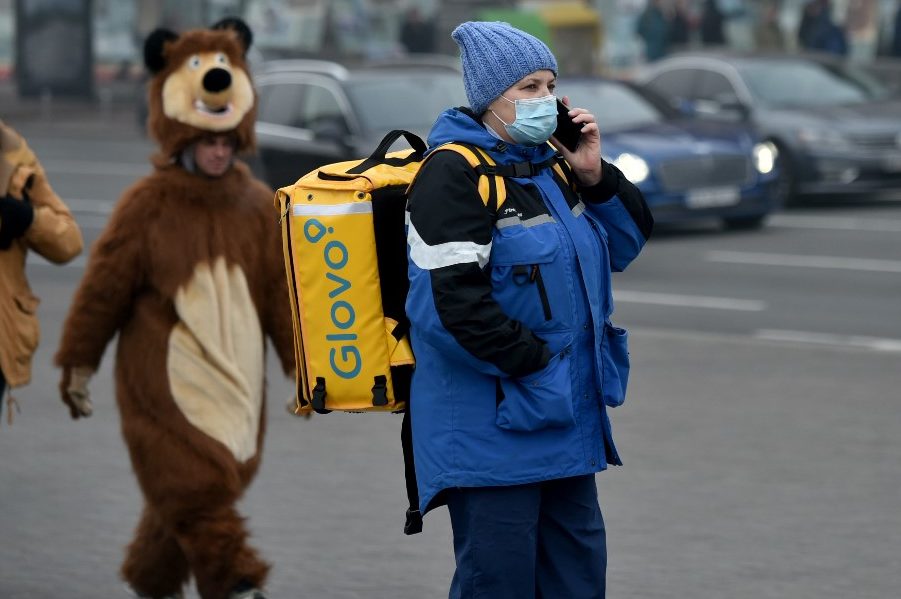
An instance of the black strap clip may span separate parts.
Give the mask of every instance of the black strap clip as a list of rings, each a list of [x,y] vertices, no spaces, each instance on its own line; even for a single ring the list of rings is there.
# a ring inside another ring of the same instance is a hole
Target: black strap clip
[[[410,535],[417,534],[421,532],[423,528],[423,520],[420,511],[417,509],[408,508],[406,511],[406,520],[404,528],[404,535]]]
[[[538,175],[544,169],[553,165],[553,158],[539,163],[525,162],[519,162],[485,167],[486,174],[495,175],[504,177],[523,178],[530,178]]]
[[[509,165],[512,167],[513,175],[511,176],[518,178],[525,178],[532,177],[537,174],[535,167],[531,162],[519,162]]]
[[[326,414],[332,411],[325,408],[325,400],[327,395],[326,388],[326,383],[324,377],[316,377],[316,385],[313,390],[311,403],[314,411],[321,414]]]
[[[374,377],[375,384],[372,389],[372,406],[386,406],[389,402],[387,394],[387,380],[385,375],[378,375]]]

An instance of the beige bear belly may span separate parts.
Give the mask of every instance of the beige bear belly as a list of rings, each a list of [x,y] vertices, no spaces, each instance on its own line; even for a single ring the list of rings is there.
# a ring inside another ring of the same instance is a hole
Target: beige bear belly
[[[244,273],[238,266],[227,267],[224,258],[217,258],[213,264],[202,263],[198,265],[192,278],[176,295],[175,305],[180,321],[172,330],[169,340],[167,367],[172,394],[177,405],[192,425],[225,445],[239,462],[243,462],[254,456],[256,452],[264,382],[264,341],[258,315],[252,300]]]

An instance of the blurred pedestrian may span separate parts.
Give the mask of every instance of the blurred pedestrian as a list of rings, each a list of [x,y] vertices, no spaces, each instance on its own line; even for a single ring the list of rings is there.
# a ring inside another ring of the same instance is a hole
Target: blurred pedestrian
[[[669,19],[670,46],[677,49],[686,47],[690,44],[694,27],[694,19],[689,4],[689,0],[675,0]]]
[[[273,191],[253,176],[236,154],[253,146],[256,101],[246,59],[253,35],[242,21],[230,17],[210,28],[181,33],[159,29],[149,35],[144,46],[145,65],[153,75],[148,88],[150,132],[160,146],[153,171],[126,190],[96,242],[66,319],[55,363],[63,369],[59,390],[73,420],[92,415],[89,383],[113,337],[117,335],[115,390],[123,435],[143,499],[143,510],[121,568],[121,576],[140,597],[179,597],[192,577],[201,599],[265,599],[262,590],[270,567],[248,542],[247,524],[235,506],[258,472],[265,429],[265,343],[270,337],[286,374],[294,369],[293,330],[287,292],[280,233],[272,206]]]
[[[49,184],[44,169],[22,136],[0,120],[0,409],[7,386],[11,389],[25,385],[30,381],[32,357],[39,343],[39,325],[37,317],[38,297],[31,291],[25,272],[27,254],[30,249],[52,262],[63,265],[81,253],[83,242],[81,233],[70,211]],[[8,416],[11,422],[15,407],[11,397]]]
[[[505,23],[466,22],[451,33],[459,47],[469,108],[449,109],[439,116],[428,138],[431,149],[447,142],[465,143],[475,155],[490,156],[504,177],[505,202],[487,209],[478,188],[485,179],[457,152],[436,152],[423,166],[409,196],[408,230],[410,291],[406,304],[417,361],[411,395],[412,434],[421,513],[447,503],[451,519],[456,566],[449,595],[452,599],[604,598],[606,575],[606,534],[594,474],[621,462],[613,441],[607,409],[624,401],[628,362],[625,331],[612,326],[611,270],[622,270],[638,255],[654,224],[641,192],[614,166],[601,159],[600,136],[594,116],[584,109],[571,107],[567,116],[581,136],[573,151],[552,138],[557,124],[556,59],[544,42]],[[554,165],[570,173],[566,178],[554,173]]]
[[[893,36],[891,50],[891,55],[897,57],[901,57],[901,6],[900,4],[894,16]]]
[[[810,49],[813,43],[813,29],[822,9],[821,4],[819,0],[808,0],[803,7],[798,30],[798,44],[801,49]]]
[[[401,27],[400,40],[402,44],[408,53],[429,53],[434,52],[435,46],[435,28],[432,20],[424,18],[419,8],[414,6],[407,11]]]
[[[664,57],[668,53],[670,38],[670,24],[664,9],[664,0],[651,0],[637,21],[636,32],[643,41],[645,49],[645,57],[648,62],[652,62]]]
[[[725,18],[718,5],[717,0],[705,0],[700,20],[700,33],[701,43],[705,46],[721,46],[726,44],[726,38],[724,30],[724,24]]]
[[[780,5],[779,0],[768,0],[763,3],[759,20],[754,29],[755,44],[757,49],[767,51],[783,51],[785,48],[785,41],[783,32],[779,21],[780,11]]]
[[[845,28],[847,39],[848,55],[851,60],[862,62],[869,62],[876,56],[878,34],[877,17],[878,9],[877,0],[850,0],[847,10],[845,22]]]
[[[802,48],[808,51],[830,53],[840,55],[845,55],[848,50],[844,30],[833,21],[831,2],[827,0],[811,0],[805,6],[799,30],[799,43]]]

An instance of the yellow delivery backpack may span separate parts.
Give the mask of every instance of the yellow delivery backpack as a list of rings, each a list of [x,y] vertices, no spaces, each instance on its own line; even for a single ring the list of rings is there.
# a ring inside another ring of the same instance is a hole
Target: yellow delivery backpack
[[[297,413],[332,411],[401,411],[407,399],[414,360],[408,337],[409,323],[403,310],[408,288],[405,222],[406,193],[422,164],[427,145],[412,133],[397,130],[388,133],[369,158],[326,165],[303,176],[295,184],[279,189],[275,199],[281,214],[284,253],[293,313],[297,364]],[[457,151],[480,173],[479,190],[486,205],[496,210],[507,197],[503,177],[514,173],[495,173],[493,160],[479,148],[461,144],[445,144],[432,151]],[[413,148],[388,154],[389,147],[403,135]]]
[[[274,199],[280,212],[284,255],[293,317],[297,371],[297,413],[341,411],[366,412],[405,412],[402,434],[407,475],[407,488],[411,501],[406,533],[418,532],[422,522],[410,522],[418,518],[407,407],[414,360],[408,336],[409,322],[404,312],[408,287],[405,215],[408,190],[423,163],[427,145],[413,133],[397,130],[389,132],[368,159],[329,164],[306,174],[294,184],[279,189]],[[435,147],[430,155],[440,151],[457,151],[479,174],[479,192],[487,207],[496,213],[506,198],[505,176],[527,176],[550,164],[564,181],[569,181],[562,159],[543,165],[528,164],[496,165],[487,153],[474,146],[453,143]],[[389,147],[403,135],[413,149],[388,153]]]

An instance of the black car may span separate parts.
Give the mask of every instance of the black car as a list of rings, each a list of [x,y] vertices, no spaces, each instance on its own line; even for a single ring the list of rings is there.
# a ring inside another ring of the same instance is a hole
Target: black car
[[[428,62],[420,60],[374,63],[352,66],[318,60],[280,60],[266,63],[256,76],[259,105],[257,126],[258,154],[255,169],[275,189],[291,184],[308,172],[325,164],[368,156],[387,132],[393,129],[406,129],[424,138],[439,114],[447,108],[467,104],[461,73],[448,62]]]
[[[669,98],[674,105],[702,117],[746,122],[752,125],[760,137],[775,144],[779,151],[779,166],[786,180],[786,201],[816,194],[849,195],[901,189],[901,103],[886,94],[881,94],[817,60],[800,56],[768,56],[691,53],[671,56],[651,65],[638,77],[653,90]]]

